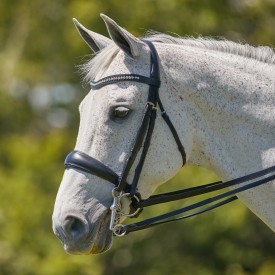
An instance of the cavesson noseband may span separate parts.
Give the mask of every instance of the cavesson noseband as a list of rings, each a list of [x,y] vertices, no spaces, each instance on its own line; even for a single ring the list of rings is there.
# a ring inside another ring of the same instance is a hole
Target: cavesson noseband
[[[124,81],[139,82],[149,85],[149,91],[143,117],[130,152],[120,176],[101,162],[90,156],[80,151],[73,151],[65,158],[65,167],[78,169],[102,178],[114,184],[115,187],[112,193],[114,201],[111,207],[112,214],[111,215],[110,229],[116,236],[122,236],[130,232],[177,220],[183,219],[200,214],[235,200],[237,198],[235,194],[263,184],[275,179],[275,166],[269,168],[249,175],[226,182],[217,182],[168,193],[161,194],[152,196],[147,199],[143,200],[137,190],[139,180],[143,166],[150,144],[158,108],[160,109],[162,116],[172,133],[179,150],[182,156],[183,166],[186,161],[186,154],[178,135],[171,121],[164,108],[159,96],[160,78],[158,59],[158,55],[153,43],[147,40],[142,41],[149,46],[151,59],[150,70],[150,77],[134,74],[124,74],[112,75],[91,83],[92,88],[99,89],[107,85]],[[145,207],[157,204],[196,196],[247,182],[250,182],[234,189],[198,202],[177,210],[149,219],[139,222],[127,225],[120,224],[120,220],[121,216],[136,217],[144,206]],[[121,199],[126,196],[131,200],[131,206],[132,210],[130,214],[122,213]],[[141,153],[134,174],[133,180],[131,184],[127,183],[128,174],[141,150]],[[200,209],[195,212],[170,220],[168,218],[199,208]],[[208,204],[213,204],[202,209],[201,208]]]

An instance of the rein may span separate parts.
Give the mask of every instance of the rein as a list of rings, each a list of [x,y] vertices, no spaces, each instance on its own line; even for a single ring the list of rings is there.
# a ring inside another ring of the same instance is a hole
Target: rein
[[[65,169],[74,168],[89,173],[104,179],[116,185],[112,193],[114,201],[111,207],[111,213],[110,230],[117,236],[122,236],[131,232],[155,226],[161,224],[184,219],[206,212],[233,201],[237,199],[236,194],[241,192],[261,185],[275,179],[275,166],[269,168],[261,171],[226,182],[217,182],[176,191],[152,196],[147,199],[143,200],[137,190],[139,180],[143,166],[150,144],[158,108],[160,109],[163,118],[172,133],[182,157],[184,166],[186,159],[186,155],[178,134],[164,108],[159,96],[159,88],[161,84],[158,61],[158,55],[153,43],[147,40],[142,40],[150,49],[151,56],[150,77],[134,74],[124,74],[112,75],[91,83],[92,88],[99,89],[105,86],[124,81],[140,82],[149,85],[149,89],[147,101],[144,109],[144,113],[131,150],[123,169],[121,175],[116,174],[113,170],[94,158],[80,151],[73,151],[69,153],[65,160]],[[121,216],[136,217],[141,211],[145,207],[192,197],[234,186],[243,183],[247,183],[242,186],[215,196],[205,199],[180,209],[139,222],[127,225],[120,224]],[[131,200],[131,210],[130,214],[123,213],[121,201],[124,196]],[[133,180],[131,184],[127,183],[128,174],[140,151],[141,151],[137,166],[135,169]],[[177,215],[200,208],[200,209],[194,212],[172,219],[168,219]]]

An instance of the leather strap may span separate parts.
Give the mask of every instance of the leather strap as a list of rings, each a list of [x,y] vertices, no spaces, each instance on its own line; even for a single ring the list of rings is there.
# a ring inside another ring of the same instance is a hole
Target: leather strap
[[[149,123],[146,137],[144,143],[142,152],[140,158],[139,162],[135,170],[135,172],[132,184],[131,183],[131,188],[130,197],[134,197],[137,192],[137,187],[138,183],[141,173],[145,160],[148,150],[149,149],[153,131],[155,123],[156,115],[156,110],[153,109],[151,105],[152,110]]]
[[[82,171],[95,175],[108,181],[116,185],[118,181],[119,176],[108,167],[99,161],[93,158],[82,152],[74,150],[69,154],[68,154],[65,160],[65,167],[68,168],[75,168]]]
[[[182,208],[169,212],[165,214],[161,215],[139,222],[122,226],[121,230],[125,235],[131,232],[140,230],[152,227],[157,225],[179,220],[185,219],[197,215],[226,204],[233,201],[237,199],[235,195],[239,193],[256,187],[267,183],[275,179],[275,165],[269,168],[231,181],[224,183],[225,187],[229,186],[234,181],[239,183],[244,183],[248,181],[254,180],[260,177],[264,177],[263,178],[249,183],[241,186],[234,189],[212,197],[202,200],[198,202]],[[174,219],[168,219],[174,216],[199,208],[200,208],[217,201],[221,201],[212,205],[187,215],[182,216]]]
[[[119,82],[127,81],[138,82],[150,85],[157,87],[160,87],[160,80],[152,77],[149,78],[141,75],[135,74],[119,74],[117,75],[113,75],[106,77],[99,79],[101,80],[95,81],[91,81],[90,84],[92,88],[98,89],[104,87],[104,86],[113,84]]]
[[[142,200],[136,203],[135,207],[140,208],[147,207],[153,205],[174,201],[188,198],[197,196],[230,187],[256,179],[267,175],[275,172],[275,166],[273,166],[268,168],[248,175],[235,179],[225,182],[221,181],[203,185],[189,188],[172,192],[154,195],[145,200]]]
[[[130,196],[134,197],[137,192],[137,187],[140,176],[150,144],[151,139],[154,127],[156,116],[158,93],[159,88],[160,84],[160,75],[158,61],[158,56],[152,42],[146,40],[142,40],[149,46],[151,55],[150,56],[151,60],[150,64],[150,79],[154,79],[159,85],[149,85],[149,90],[148,94],[147,103],[145,107],[145,113],[138,131],[135,141],[128,159],[124,168],[122,174],[120,181],[116,190],[119,192],[125,190],[125,183],[128,176],[130,170],[136,158],[138,153],[143,145],[143,147],[139,161],[137,167],[136,167],[133,181],[131,185],[131,189]]]

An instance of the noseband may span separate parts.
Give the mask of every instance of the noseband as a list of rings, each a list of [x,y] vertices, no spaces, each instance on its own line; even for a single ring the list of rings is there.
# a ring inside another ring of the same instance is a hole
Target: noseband
[[[181,219],[185,219],[205,212],[235,200],[237,198],[235,194],[252,188],[258,186],[275,179],[275,166],[237,179],[226,182],[217,182],[168,193],[151,196],[150,198],[143,200],[137,190],[139,180],[144,163],[150,144],[158,108],[159,108],[162,116],[169,128],[176,142],[178,149],[181,154],[184,166],[186,159],[186,154],[178,135],[171,121],[164,108],[159,96],[160,77],[157,51],[152,43],[147,40],[142,40],[149,47],[151,60],[150,69],[150,77],[134,74],[124,74],[112,75],[90,83],[93,89],[99,89],[105,86],[124,81],[137,82],[143,83],[149,85],[149,89],[147,101],[145,105],[144,114],[135,138],[135,140],[124,166],[121,175],[116,174],[114,171],[101,162],[90,156],[80,151],[73,151],[69,153],[65,160],[65,169],[74,168],[92,174],[114,184],[115,187],[112,193],[114,201],[111,207],[112,214],[111,215],[110,230],[113,231],[114,235],[121,236],[130,232]],[[177,210],[140,222],[127,225],[120,224],[120,220],[121,216],[136,217],[143,207],[196,196],[239,184],[247,182],[248,181],[254,181],[235,189],[198,202]],[[130,214],[126,214],[122,212],[122,208],[121,201],[124,196],[131,200],[131,206],[132,210]],[[127,184],[127,178],[140,150],[141,152],[134,174],[133,180],[131,184]],[[190,214],[169,220],[169,218],[191,210],[203,207],[211,203],[213,204]]]

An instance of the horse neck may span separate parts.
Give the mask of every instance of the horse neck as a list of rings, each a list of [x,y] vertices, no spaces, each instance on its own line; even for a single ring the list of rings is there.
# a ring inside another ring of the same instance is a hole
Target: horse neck
[[[178,132],[187,152],[187,163],[201,166],[211,169],[223,180],[231,179],[261,170],[265,167],[274,165],[275,159],[275,142],[274,135],[275,119],[274,66],[248,59],[240,56],[188,47],[166,45],[158,48],[162,62],[163,73],[166,78],[162,92],[166,104],[172,104],[169,111]],[[242,192],[238,196],[247,206],[275,232],[275,217],[274,213],[275,205],[275,184],[274,182],[249,191]]]
[[[173,115],[177,120],[176,124],[183,136],[186,131],[192,131],[192,147],[189,151],[188,163],[202,166],[214,170],[221,178],[226,179],[240,176],[263,168],[271,165],[275,158],[275,148],[275,143],[273,131],[275,122],[275,112],[273,107],[275,103],[274,84],[274,65],[270,65],[236,55],[196,48],[168,45],[159,48],[163,69],[169,80],[170,90],[173,94],[174,104],[178,108],[169,108],[173,111],[185,113],[189,129],[186,127],[185,120],[181,121],[179,116]],[[175,102],[182,102],[180,106]]]

